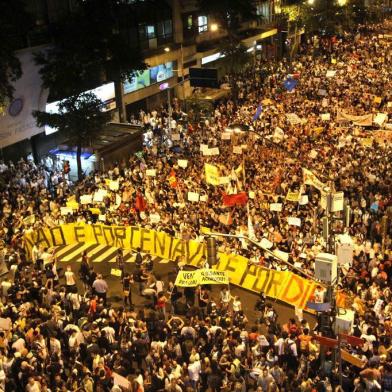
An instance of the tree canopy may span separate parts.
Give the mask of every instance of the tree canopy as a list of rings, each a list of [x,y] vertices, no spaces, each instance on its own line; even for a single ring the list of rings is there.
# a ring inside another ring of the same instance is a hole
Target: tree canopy
[[[80,179],[82,175],[80,159],[81,148],[90,146],[92,141],[110,119],[110,114],[102,111],[103,102],[92,93],[81,93],[62,100],[59,104],[58,113],[51,113],[38,111],[34,111],[33,114],[39,127],[48,126],[56,128],[66,136],[70,144],[77,146],[78,176]]]

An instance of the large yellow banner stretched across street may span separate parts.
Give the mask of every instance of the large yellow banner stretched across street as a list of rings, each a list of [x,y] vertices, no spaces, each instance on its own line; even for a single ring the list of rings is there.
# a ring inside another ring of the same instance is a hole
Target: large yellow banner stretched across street
[[[77,243],[93,243],[126,249],[135,249],[140,248],[142,252],[149,253],[154,256],[175,261],[180,257],[184,257],[185,264],[202,269],[204,261],[202,257],[207,255],[205,244],[197,241],[174,238],[163,232],[135,226],[108,226],[101,224],[66,224],[50,228],[43,228],[24,234],[26,250],[30,253],[34,244],[50,247],[61,246]],[[258,293],[263,292],[269,297],[278,299],[297,307],[303,309],[314,292],[315,282],[303,278],[289,271],[279,271],[267,269],[250,263],[248,259],[239,255],[218,253],[218,263],[212,268],[227,273],[230,283]]]

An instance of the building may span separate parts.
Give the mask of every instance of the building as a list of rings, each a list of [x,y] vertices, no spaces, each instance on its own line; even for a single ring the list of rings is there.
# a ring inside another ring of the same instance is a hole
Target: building
[[[134,40],[134,44],[142,50],[143,56],[149,68],[129,82],[123,84],[123,100],[128,118],[142,108],[149,110],[167,102],[170,97],[176,96],[182,99],[193,93],[188,79],[190,67],[220,67],[222,62],[218,43],[228,34],[214,19],[213,15],[208,15],[198,8],[198,0],[148,0],[142,1],[124,0],[134,5],[133,21],[128,22],[131,30],[129,35]],[[34,26],[27,35],[19,37],[20,47],[17,53],[21,60],[24,72],[22,79],[16,82],[16,89],[13,101],[0,119],[0,148],[4,159],[17,159],[31,151],[39,158],[55,146],[63,143],[65,135],[58,135],[54,130],[38,128],[31,114],[33,110],[55,111],[57,103],[52,100],[49,92],[40,88],[40,79],[38,69],[33,60],[33,52],[43,48],[50,43],[49,27],[74,10],[76,0],[27,0],[28,8],[34,16]],[[278,0],[255,0],[257,16],[254,20],[243,21],[239,30],[242,42],[255,56],[275,57],[278,53],[275,7]],[[117,110],[114,98],[114,85],[110,83],[97,87],[94,91],[106,104],[106,109],[112,111],[115,120]]]

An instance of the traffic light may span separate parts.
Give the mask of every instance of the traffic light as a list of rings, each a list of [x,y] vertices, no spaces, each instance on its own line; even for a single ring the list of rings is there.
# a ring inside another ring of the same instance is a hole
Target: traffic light
[[[213,237],[207,237],[207,259],[209,266],[213,266],[213,265],[217,264],[217,250],[216,239]]]

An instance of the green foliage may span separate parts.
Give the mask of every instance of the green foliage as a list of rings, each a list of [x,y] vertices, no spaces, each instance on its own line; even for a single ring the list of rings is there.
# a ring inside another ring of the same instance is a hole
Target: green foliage
[[[33,114],[39,127],[48,126],[56,128],[66,136],[70,143],[78,146],[78,176],[81,178],[80,156],[81,148],[90,146],[92,141],[110,119],[110,114],[102,111],[103,102],[92,93],[81,93],[60,101],[58,113],[50,113],[38,111],[34,111]]]
[[[232,38],[228,38],[222,40],[220,47],[220,51],[224,56],[221,61],[226,68],[229,73],[236,73],[241,71],[245,65],[250,61],[251,55],[247,52],[247,48],[243,45],[239,39]]]
[[[146,68],[139,50],[132,45],[130,37],[133,9],[131,5],[117,0],[79,0],[77,8],[74,13],[56,25],[53,29],[54,45],[47,50],[36,54],[36,63],[42,67],[40,71],[44,86],[50,89],[52,98],[60,98],[77,94],[92,88],[103,82],[113,81],[117,82],[132,78],[136,71]]]
[[[31,23],[30,17],[25,10],[24,2],[19,0],[13,0],[11,5],[8,0],[0,0],[0,108],[7,105],[8,101],[12,100],[14,91],[12,83],[22,76],[22,71],[20,61],[15,55],[14,51],[22,46],[23,39],[27,33]]]

